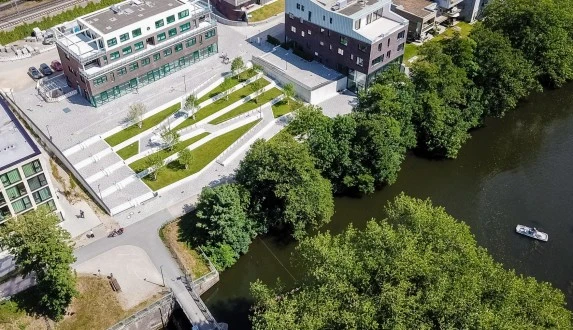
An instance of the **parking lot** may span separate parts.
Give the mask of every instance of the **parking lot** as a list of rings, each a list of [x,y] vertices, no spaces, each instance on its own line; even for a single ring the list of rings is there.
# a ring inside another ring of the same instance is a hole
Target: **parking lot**
[[[24,90],[34,86],[36,83],[27,73],[28,67],[33,66],[39,69],[40,64],[45,63],[49,66],[52,60],[59,59],[59,57],[56,49],[54,49],[38,55],[13,62],[0,62],[0,88],[7,89],[12,88],[16,91]]]

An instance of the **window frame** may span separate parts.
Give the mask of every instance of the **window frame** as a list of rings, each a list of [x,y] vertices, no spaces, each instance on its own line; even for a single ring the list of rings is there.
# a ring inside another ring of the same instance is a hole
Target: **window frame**
[[[157,34],[157,41],[160,42],[161,42],[167,39],[166,33],[164,32]]]
[[[134,47],[134,51],[138,51],[144,49],[144,45],[143,41],[139,41],[141,42],[138,42],[133,45]]]
[[[142,35],[142,33],[141,28],[138,28],[132,31],[132,37],[135,38]]]
[[[107,47],[113,47],[113,46],[117,45],[118,41],[117,43],[117,38],[115,37],[110,39],[109,39],[106,41]]]
[[[122,48],[122,55],[128,55],[132,53],[133,53],[133,51],[132,46],[129,46]]]
[[[114,60],[120,58],[120,53],[119,51],[115,51],[115,52],[110,53],[110,60]]]
[[[187,9],[183,11],[178,13],[178,18],[181,19],[182,19],[189,16],[189,10]]]
[[[155,25],[156,29],[158,29],[164,26],[165,24],[164,19],[160,19],[160,20],[155,21]]]
[[[176,36],[177,34],[177,28],[173,28],[168,30],[168,34],[170,38]]]
[[[120,42],[124,42],[129,40],[130,38],[129,33],[123,33],[125,34],[121,34],[119,38]]]
[[[171,15],[167,17],[166,20],[167,24],[170,24],[175,22],[176,21],[175,16],[176,15]]]

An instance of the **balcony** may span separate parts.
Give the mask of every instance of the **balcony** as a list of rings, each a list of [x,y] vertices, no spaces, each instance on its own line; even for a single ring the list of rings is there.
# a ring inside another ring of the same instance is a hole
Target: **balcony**
[[[444,15],[450,18],[455,18],[460,16],[461,9],[457,7],[454,7],[449,10],[444,12]]]
[[[462,0],[438,0],[438,6],[442,9],[448,10],[464,1]]]

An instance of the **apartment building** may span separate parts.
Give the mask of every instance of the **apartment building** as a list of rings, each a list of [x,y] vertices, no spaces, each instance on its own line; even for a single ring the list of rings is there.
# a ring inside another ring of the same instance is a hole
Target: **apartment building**
[[[153,1],[129,0],[78,18],[74,21],[56,27],[57,48],[68,83],[96,107],[151,83],[218,52],[218,39],[216,23],[208,3],[197,0],[169,0]]]
[[[24,213],[44,204],[54,211],[60,209],[48,174],[45,173],[47,166],[40,157],[41,152],[33,140],[10,110],[4,100],[0,100],[0,218],[0,223],[5,221],[11,217]]]
[[[408,20],[391,11],[391,0],[286,0],[285,23],[285,37],[287,42],[291,42],[295,48],[327,66],[347,75],[347,89],[354,91],[367,87],[374,77],[392,63],[401,63],[405,45]]]

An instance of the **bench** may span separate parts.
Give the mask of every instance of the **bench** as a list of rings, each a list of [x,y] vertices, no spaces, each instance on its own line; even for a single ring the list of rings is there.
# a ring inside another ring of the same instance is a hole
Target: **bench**
[[[110,280],[110,284],[113,290],[117,292],[121,292],[121,288],[118,282],[115,277],[111,277]]]

